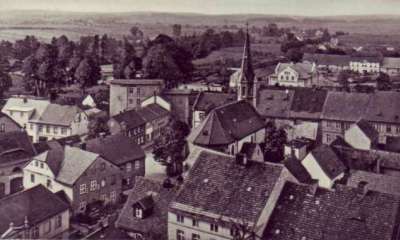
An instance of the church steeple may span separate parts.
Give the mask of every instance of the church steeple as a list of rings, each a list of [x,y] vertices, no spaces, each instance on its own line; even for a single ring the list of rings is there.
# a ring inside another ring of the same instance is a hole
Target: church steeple
[[[238,88],[238,100],[249,100],[251,103],[253,100],[253,92],[255,76],[254,70],[252,62],[251,51],[250,37],[248,28],[248,24],[247,22],[246,33],[244,48],[242,62],[240,74]]]

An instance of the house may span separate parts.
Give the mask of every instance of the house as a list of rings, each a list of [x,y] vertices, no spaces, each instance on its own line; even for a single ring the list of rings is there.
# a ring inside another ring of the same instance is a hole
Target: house
[[[20,125],[10,117],[2,112],[0,112],[0,134],[6,132],[10,132],[22,130],[22,129],[21,125]]]
[[[41,184],[54,193],[63,190],[70,200],[73,214],[85,212],[86,207],[99,200],[106,204],[116,202],[121,192],[121,172],[118,166],[98,154],[86,151],[78,148],[66,146],[54,146],[53,148],[33,158],[24,168],[24,188],[28,189]]]
[[[230,77],[229,83],[229,87],[236,90],[238,88],[239,84],[239,78],[241,74],[241,68],[232,68],[228,70],[234,71],[233,72]]]
[[[13,97],[9,98],[4,106],[1,111],[1,112],[5,114],[25,129],[28,129],[28,123],[31,119],[35,119],[39,117],[45,110],[50,103],[50,101],[42,99],[38,99],[30,97],[20,96],[22,97]],[[28,133],[30,136],[29,132]]]
[[[88,129],[89,119],[87,115],[83,110],[76,106],[63,105],[53,104],[49,104],[42,113],[36,118],[31,118],[29,121],[29,125],[27,129],[28,134],[33,137],[33,142],[45,141],[53,139],[61,138],[74,135],[78,135],[82,136],[88,133]]]
[[[348,144],[357,149],[367,150],[371,150],[371,149],[376,147],[379,139],[379,134],[375,128],[368,122],[365,120],[361,119],[354,124],[352,124],[350,128],[346,130],[344,135],[344,139]]]
[[[386,73],[390,76],[396,76],[400,75],[400,58],[384,57],[383,60],[382,64],[381,71]]]
[[[312,184],[315,183],[315,179],[314,181],[311,176],[308,172],[306,168],[302,165],[301,160],[297,158],[294,156],[286,156],[283,162],[284,167],[290,172],[290,174],[294,176],[296,180],[300,183],[308,184]]]
[[[364,185],[363,187],[369,190],[387,194],[391,194],[395,195],[400,196],[400,177],[381,174],[359,170],[351,170],[347,181],[346,185],[350,187],[356,188],[362,184]]]
[[[22,190],[23,186],[22,182],[23,176],[22,169],[26,163],[30,161],[32,157],[36,156],[36,152],[26,132],[20,131],[16,131],[12,132],[0,133],[0,199],[6,195],[12,194]]]
[[[146,144],[150,144],[161,135],[161,132],[166,128],[170,121],[170,111],[164,108],[157,103],[153,103],[138,110],[137,111],[138,115],[144,120],[145,124],[145,140]]]
[[[232,93],[212,92],[198,92],[197,96],[193,105],[192,127],[195,128],[200,125],[200,124],[205,118],[210,111],[215,108],[228,103],[236,101],[236,94]]]
[[[170,203],[174,198],[177,192],[177,187],[168,188],[164,187],[162,183],[141,177],[137,177],[135,181],[135,185],[128,198],[115,224],[117,228],[125,231],[132,239],[145,239],[152,240],[167,239],[168,233],[168,207]]]
[[[381,69],[382,61],[383,60],[378,57],[368,56],[363,57],[359,56],[352,56],[350,62],[350,70],[360,73],[364,74],[367,73],[379,73]]]
[[[303,240],[312,239],[332,239],[373,240],[377,239],[388,240],[397,239],[399,232],[399,222],[398,217],[400,204],[400,200],[398,196],[368,190],[361,187],[353,188],[341,185],[337,185],[334,191],[317,187],[313,185],[303,185],[287,182],[277,202],[277,206],[274,210],[271,218],[264,232],[262,239],[269,240],[282,240],[299,239]]]
[[[221,92],[224,90],[224,86],[220,84],[213,82],[198,81],[198,82],[189,83],[185,83],[178,86],[178,89],[181,90],[189,90],[197,92],[208,91]]]
[[[275,71],[272,75],[270,75],[269,81],[269,85],[277,85],[281,86],[302,87],[310,87],[314,85],[316,81],[317,73],[315,64],[305,62],[303,63],[280,63],[276,66]]]
[[[233,155],[239,152],[245,142],[251,142],[260,143],[264,141],[265,133],[265,125],[264,121],[251,104],[244,100],[226,104],[212,110],[200,125],[192,131],[188,137],[188,141],[193,144],[199,146],[212,149]]]
[[[110,134],[117,134],[121,133],[131,138],[139,145],[145,144],[145,135],[146,123],[144,119],[138,114],[136,110],[129,110],[118,114],[111,117],[107,124],[110,130]]]
[[[114,79],[113,74],[114,71],[113,66],[112,64],[105,64],[107,65],[102,65],[100,66],[101,72],[100,70],[101,76],[101,81],[107,83],[113,80]]]
[[[68,230],[70,225],[70,214],[69,205],[56,195],[51,192],[41,185],[23,191],[4,198],[0,200],[0,239],[47,239],[56,238],[60,234]]]
[[[241,154],[245,155],[247,158],[253,160],[253,161],[264,162],[264,155],[262,143],[257,143],[245,142],[242,146],[240,153]]]
[[[339,72],[345,70],[349,70],[350,68],[350,63],[351,57],[347,55],[343,55],[323,54],[313,54],[305,53],[303,57],[303,62],[305,62],[314,63],[317,67],[319,71],[324,71]]]
[[[126,110],[136,109],[140,108],[141,102],[151,96],[160,94],[164,88],[164,80],[160,79],[133,79],[121,80],[115,79],[110,82],[110,116],[116,115]]]
[[[314,144],[312,140],[304,138],[297,138],[290,141],[284,145],[284,155],[287,156],[293,156],[300,160],[300,161],[304,159]]]
[[[121,169],[120,175],[122,179],[122,186],[123,190],[132,188],[134,184],[134,180],[136,176],[145,176],[145,154],[142,148],[132,139],[125,135],[121,134],[116,134],[97,138],[86,141],[86,150],[91,152],[96,153],[108,160],[117,166]]]
[[[197,96],[197,92],[192,91],[190,90],[171,89],[167,90],[164,90],[161,96],[171,104],[171,115],[177,118],[177,120],[184,122],[190,126],[192,123],[193,107],[195,100]]]
[[[313,179],[318,180],[318,185],[322,187],[330,189],[335,182],[343,178],[345,173],[346,168],[345,166],[330,146],[326,145],[320,145],[314,149],[302,160],[302,164],[306,169]]]
[[[168,216],[168,239],[172,240],[193,239],[232,239],[237,232],[235,227],[245,224],[255,232],[261,234],[271,214],[285,181],[290,180],[296,181],[283,165],[252,161],[240,155],[232,156],[202,151],[198,156],[183,185],[170,205]]]

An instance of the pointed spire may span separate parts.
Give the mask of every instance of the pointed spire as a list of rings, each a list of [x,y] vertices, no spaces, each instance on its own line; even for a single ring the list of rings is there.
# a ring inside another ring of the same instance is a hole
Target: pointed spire
[[[244,48],[242,63],[241,70],[241,76],[240,81],[243,82],[243,81],[248,82],[253,82],[255,77],[254,70],[252,63],[251,52],[250,39],[248,23],[246,23],[246,34]]]

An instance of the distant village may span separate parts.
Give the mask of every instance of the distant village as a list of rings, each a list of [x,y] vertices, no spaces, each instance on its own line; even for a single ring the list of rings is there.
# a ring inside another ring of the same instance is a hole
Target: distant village
[[[338,45],[338,39],[321,40],[326,34],[322,31],[313,33],[311,38],[302,32],[292,32],[280,35],[304,47],[307,41],[317,41],[318,51],[303,53],[300,59],[296,59],[296,47],[290,47],[292,53],[275,61],[270,71],[256,72],[251,31],[248,26],[243,32],[241,67],[229,66],[226,82],[185,81],[173,82],[176,72],[184,79],[187,75],[179,60],[183,52],[173,44],[181,40],[163,35],[149,41],[146,62],[141,70],[137,58],[128,59],[130,42],[141,42],[136,39],[121,43],[124,59],[116,64],[101,64],[94,70],[93,59],[71,51],[70,57],[75,58],[74,73],[65,65],[65,72],[52,71],[51,51],[42,46],[38,47],[35,57],[26,56],[22,67],[8,66],[3,73],[24,78],[31,94],[14,93],[3,83],[3,100],[0,117],[0,239],[125,239],[148,240],[317,240],[400,240],[400,94],[397,79],[400,75],[400,58],[383,56],[363,56],[359,54],[335,54],[323,52]],[[58,47],[59,58],[71,43],[55,39],[53,45]],[[106,58],[95,39],[89,46],[91,53]],[[54,76],[65,75],[66,83],[47,81],[49,72]],[[138,45],[133,52],[146,51]],[[163,58],[174,59],[174,64]]]

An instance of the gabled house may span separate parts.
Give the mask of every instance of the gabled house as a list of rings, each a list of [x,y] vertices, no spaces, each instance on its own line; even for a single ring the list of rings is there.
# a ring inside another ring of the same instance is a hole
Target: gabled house
[[[0,200],[0,239],[48,239],[60,237],[60,234],[68,230],[70,225],[70,214],[69,205],[56,195],[41,185],[39,185],[34,187],[4,198]]]
[[[16,131],[12,132],[0,133],[0,199],[6,195],[12,194],[17,192],[23,190],[23,186],[22,182],[23,176],[22,169],[26,163],[30,161],[36,154],[34,147],[30,141],[29,136],[23,131]]]
[[[303,62],[315,63],[318,69],[318,70],[327,71],[337,72],[345,70],[348,70],[350,67],[350,63],[351,57],[347,55],[343,55],[323,54],[313,54],[305,53],[303,57]]]
[[[86,150],[100,155],[106,159],[113,163],[121,169],[122,185],[122,189],[130,189],[134,185],[134,181],[136,176],[145,176],[145,154],[142,148],[133,140],[127,136],[120,134],[115,135],[111,135],[97,138],[86,141]]]
[[[191,239],[232,239],[236,233],[235,226],[245,224],[255,233],[260,236],[266,225],[286,180],[296,181],[283,165],[252,161],[241,155],[231,156],[203,151],[199,155],[189,173],[185,182],[170,205],[168,216],[168,239],[172,240]]]
[[[145,239],[152,240],[167,239],[168,229],[167,221],[168,219],[168,206],[175,196],[177,191],[177,187],[169,188],[164,187],[162,183],[141,177],[137,177],[135,181],[135,185],[128,198],[115,224],[117,228],[125,231],[128,235],[134,239]]]
[[[348,144],[357,149],[366,150],[371,150],[371,149],[376,147],[378,143],[379,139],[379,134],[375,128],[368,122],[365,120],[361,119],[354,124],[352,124],[350,128],[346,130],[344,135],[344,139]]]
[[[146,133],[145,131],[146,127],[146,123],[144,119],[134,110],[130,110],[123,112],[111,117],[107,124],[110,130],[111,134],[119,134],[121,133],[131,138],[139,145],[145,144],[146,137]]]
[[[170,110],[166,109],[160,105],[156,103],[152,103],[137,110],[138,115],[143,119],[146,124],[145,127],[145,140],[146,144],[152,144],[153,140],[158,138],[161,134],[164,128],[166,128],[169,123],[170,119]]]
[[[297,87],[312,87],[316,83],[317,77],[317,73],[315,64],[308,63],[307,61],[303,63],[280,63],[276,66],[275,71],[272,75],[270,75],[269,81],[269,85],[275,85]]]
[[[77,148],[66,146],[54,146],[53,148],[34,157],[32,161],[24,167],[24,188],[28,189],[41,184],[54,193],[63,190],[70,200],[72,209],[74,214],[85,212],[87,206],[96,201],[101,200],[104,204],[116,202],[121,192],[121,180],[119,167],[114,164],[100,155]]]
[[[264,141],[265,133],[265,124],[262,118],[250,103],[244,100],[227,104],[214,109],[210,112],[204,121],[196,128],[192,131],[188,138],[188,141],[193,144],[199,146],[212,149],[234,155],[241,150],[243,143],[248,142],[260,143]]]
[[[0,113],[0,133],[16,131],[21,130],[23,129],[21,125],[20,125],[10,117],[7,115],[1,112]]]
[[[76,106],[63,105],[53,104],[49,104],[42,113],[36,118],[31,118],[29,121],[29,126],[27,130],[29,135],[33,136],[33,142],[46,141],[53,139],[56,139],[74,135],[79,135],[81,136],[87,134],[88,132],[89,117],[83,110]]]
[[[398,239],[399,229],[399,219],[400,197],[394,195],[370,191],[361,185],[354,188],[341,185],[337,185],[334,191],[317,187],[314,185],[303,185],[287,182],[278,200],[275,208],[262,237],[263,240],[285,240],[298,239],[302,240],[313,239],[332,239],[373,240],[377,239],[386,240]]]
[[[346,170],[346,167],[337,155],[330,146],[326,145],[320,145],[313,150],[301,161],[303,165],[314,180],[318,180],[318,185],[325,188],[332,188],[333,184],[337,181],[343,178]]]

